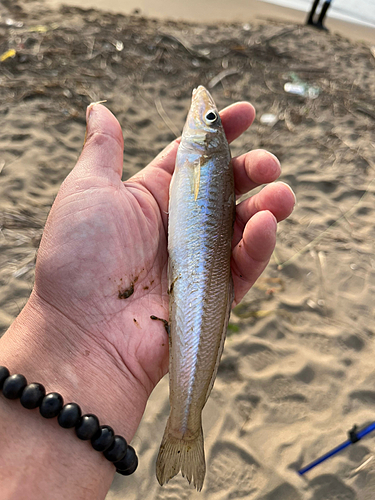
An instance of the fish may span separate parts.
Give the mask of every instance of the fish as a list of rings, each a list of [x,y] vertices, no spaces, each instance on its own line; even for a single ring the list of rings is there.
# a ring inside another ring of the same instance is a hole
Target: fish
[[[168,231],[169,329],[169,389],[170,413],[157,457],[156,476],[161,486],[180,472],[199,492],[202,488],[206,471],[202,422],[202,411],[212,390],[223,350],[234,292],[231,270],[231,250],[235,212],[234,182],[230,150],[218,110],[211,95],[202,85],[193,91],[192,100],[177,153],[175,168],[170,185]]]

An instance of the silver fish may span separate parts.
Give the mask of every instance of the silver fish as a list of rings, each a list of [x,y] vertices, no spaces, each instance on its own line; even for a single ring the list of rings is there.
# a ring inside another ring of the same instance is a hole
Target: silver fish
[[[230,265],[235,205],[234,185],[230,151],[218,111],[210,94],[202,85],[193,91],[192,101],[177,154],[175,169],[170,188],[168,240],[169,261],[170,341],[169,346],[170,414],[160,448],[156,468],[157,479],[162,486],[180,471],[198,490],[202,488],[206,471],[202,427],[201,414],[212,389],[223,350],[231,306],[234,296]]]

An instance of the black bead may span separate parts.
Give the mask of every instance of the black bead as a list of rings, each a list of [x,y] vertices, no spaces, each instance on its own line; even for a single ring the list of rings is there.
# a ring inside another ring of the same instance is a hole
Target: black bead
[[[58,417],[58,422],[61,427],[66,428],[71,428],[76,426],[78,422],[81,417],[81,409],[78,404],[74,403],[67,403],[62,409]]]
[[[91,442],[92,446],[96,451],[103,452],[109,448],[112,444],[114,440],[114,431],[110,426],[104,425],[99,428],[97,433],[92,437]]]
[[[28,409],[34,409],[40,406],[44,397],[46,392],[44,386],[38,383],[33,383],[26,386],[23,391],[20,400],[22,406]]]
[[[2,366],[0,366],[0,390],[2,389],[5,379],[9,377],[10,376],[10,372],[9,371],[6,367]]]
[[[98,418],[92,414],[86,414],[81,417],[76,426],[75,431],[78,438],[82,440],[90,440],[98,431],[100,426]]]
[[[114,440],[112,444],[104,453],[105,458],[110,461],[112,462],[116,462],[121,460],[125,455],[127,450],[127,443],[125,439],[121,436],[115,434],[114,439]]]
[[[20,397],[23,391],[27,384],[26,378],[20,374],[10,375],[4,382],[3,387],[3,394],[6,398],[11,399],[16,399]]]
[[[124,457],[119,461],[114,463],[117,472],[123,475],[130,475],[134,473],[138,466],[138,458],[134,449],[132,446],[128,445],[127,451]]]
[[[61,395],[55,392],[53,392],[46,395],[43,399],[39,409],[41,415],[45,418],[53,418],[57,416],[60,412],[63,406],[63,399]]]

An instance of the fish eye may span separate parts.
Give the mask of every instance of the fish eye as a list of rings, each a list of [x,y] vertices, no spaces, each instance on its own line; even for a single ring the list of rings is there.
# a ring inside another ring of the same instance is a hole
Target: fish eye
[[[208,123],[213,124],[218,120],[218,116],[216,112],[214,110],[209,110],[205,116],[205,119]]]

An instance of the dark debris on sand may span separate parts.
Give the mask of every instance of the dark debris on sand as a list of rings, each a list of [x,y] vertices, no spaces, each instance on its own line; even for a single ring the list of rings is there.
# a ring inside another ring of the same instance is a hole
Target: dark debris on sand
[[[0,24],[0,55],[14,49],[14,57],[9,57],[0,64],[0,108],[2,112],[16,102],[43,96],[51,111],[81,119],[86,106],[99,95],[111,99],[118,92],[135,93],[145,92],[149,99],[155,98],[155,88],[166,86],[163,93],[176,98],[189,96],[193,87],[202,83],[218,90],[229,100],[249,98],[254,102],[271,104],[282,109],[287,107],[291,115],[299,114],[302,99],[285,93],[283,87],[289,72],[293,72],[306,82],[316,84],[322,91],[322,99],[308,104],[315,109],[331,107],[332,111],[362,112],[375,119],[375,107],[373,103],[374,84],[365,74],[374,69],[374,58],[366,44],[353,44],[344,38],[318,33],[309,28],[277,22],[255,26],[234,24],[202,25],[148,19],[143,17],[118,15],[72,7],[62,7],[58,12],[49,10],[46,4],[32,1],[27,3],[16,1],[3,2]],[[354,75],[348,70],[355,65],[362,69]]]

